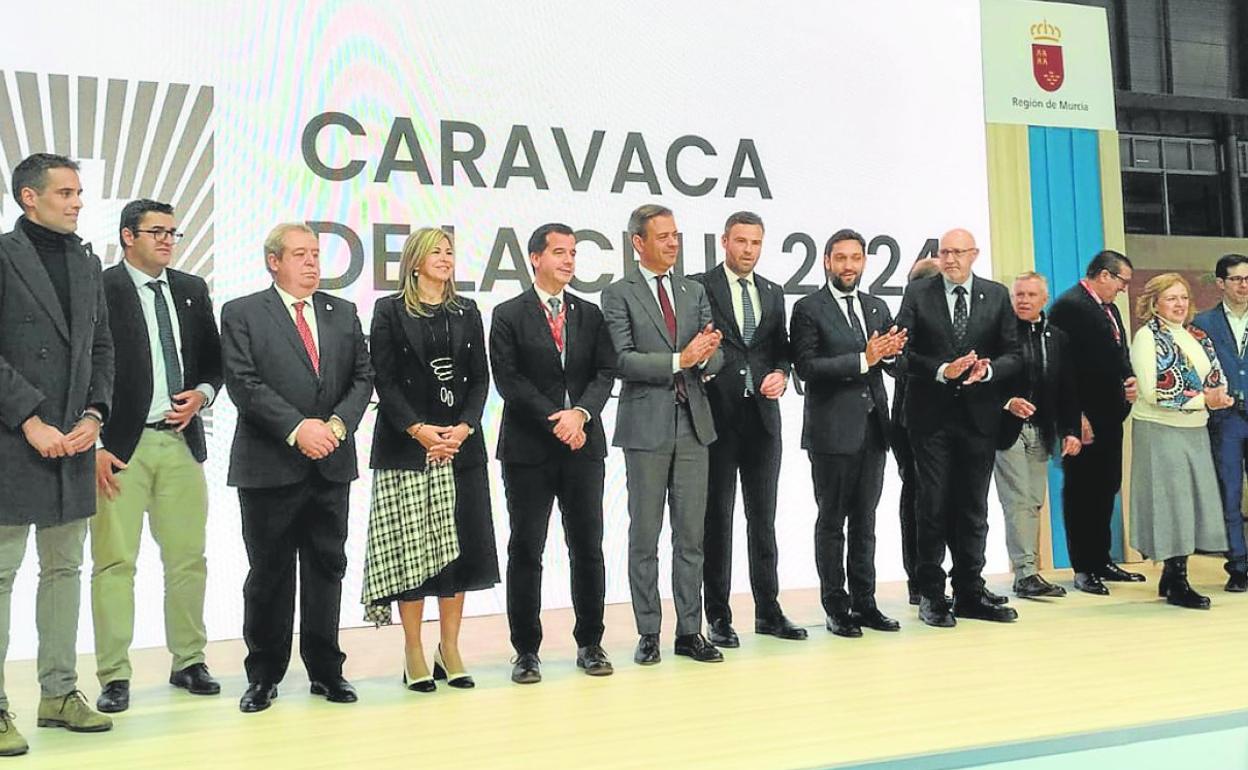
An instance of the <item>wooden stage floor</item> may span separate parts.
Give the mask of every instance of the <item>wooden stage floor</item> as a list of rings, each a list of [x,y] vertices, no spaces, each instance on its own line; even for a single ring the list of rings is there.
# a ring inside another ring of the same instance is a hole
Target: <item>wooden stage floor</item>
[[[1196,558],[1192,565],[1196,585],[1215,600],[1209,613],[1171,608],[1156,598],[1156,568],[1145,585],[1114,586],[1111,598],[1073,594],[1057,601],[1012,601],[1022,616],[1013,626],[966,621],[949,631],[920,625],[900,583],[880,586],[880,607],[903,622],[902,632],[847,640],[825,632],[816,590],[785,592],[784,603],[792,619],[811,628],[808,642],[788,642],[743,632],[741,649],[726,651],[723,665],[698,664],[672,655],[670,631],[665,633],[662,664],[642,669],[630,661],[635,638],[629,605],[608,607],[606,645],[617,674],[595,680],[574,669],[570,610],[545,613],[544,682],[524,687],[511,684],[505,617],[495,616],[465,621],[462,647],[478,688],[409,694],[399,683],[402,639],[400,628],[346,630],[347,675],[358,687],[361,701],[339,706],[311,696],[297,658],[273,708],[257,716],[240,714],[242,643],[233,641],[211,644],[208,663],[224,684],[220,698],[193,697],[166,685],[168,655],[162,650],[137,650],[132,710],[118,716],[110,734],[84,735],[34,727],[37,690],[33,661],[10,663],[7,679],[19,727],[33,746],[30,755],[8,761],[15,766],[99,768],[297,767],[536,768],[814,768],[909,757],[1213,715],[1243,709],[1248,688],[1248,595],[1224,594],[1220,559]],[[734,596],[740,631],[752,631],[750,599]],[[84,692],[96,697],[92,658],[79,659]],[[426,623],[426,649],[431,651],[437,629]],[[1008,589],[1007,576],[989,581],[996,591]],[[1068,582],[1069,571],[1049,577]]]

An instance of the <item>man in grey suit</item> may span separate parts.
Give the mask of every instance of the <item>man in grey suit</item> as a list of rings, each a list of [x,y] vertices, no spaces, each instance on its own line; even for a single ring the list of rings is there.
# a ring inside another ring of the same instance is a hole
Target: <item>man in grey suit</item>
[[[94,445],[112,401],[114,358],[99,261],[75,234],[82,202],[77,163],[62,156],[40,153],[22,160],[12,172],[12,193],[24,212],[13,231],[0,236],[0,466],[0,657],[0,756],[26,753],[28,747],[13,722],[4,686],[2,664],[8,648],[10,604],[14,577],[25,555],[31,525],[35,526],[40,573],[35,620],[39,638],[38,667],[42,697],[38,707],[37,725],[81,732],[105,731],[113,726],[110,719],[93,711],[77,688],[76,643],[80,596],[80,570],[88,519],[95,511]]]
[[[722,662],[722,655],[702,634],[703,544],[709,445],[717,438],[704,381],[722,367],[721,333],[713,328],[711,308],[702,286],[672,272],[680,250],[680,238],[671,209],[650,203],[637,208],[630,217],[628,230],[640,260],[639,268],[605,289],[601,296],[603,313],[618,356],[618,369],[622,384],[613,444],[625,450],[629,517],[629,577],[633,608],[640,639],[633,659],[641,666],[660,662],[661,605],[658,587],[658,548],[665,499],[670,503],[673,550],[673,591],[677,613],[675,653],[703,662]]]

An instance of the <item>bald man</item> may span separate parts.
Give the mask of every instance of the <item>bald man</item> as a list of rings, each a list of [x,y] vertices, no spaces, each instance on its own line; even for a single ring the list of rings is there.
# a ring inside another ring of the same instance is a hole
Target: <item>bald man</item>
[[[920,596],[919,619],[938,628],[956,626],[956,618],[1009,622],[1018,618],[1013,608],[997,604],[986,591],[982,577],[987,531],[987,498],[1003,401],[998,383],[1015,375],[1022,365],[1014,315],[1007,288],[1000,284],[972,274],[972,266],[979,253],[973,234],[964,229],[953,229],[941,237],[938,254],[940,274],[912,281],[906,289],[896,323],[908,331],[908,343],[902,355],[907,387],[904,411],[916,465],[916,541],[915,570]],[[952,556],[953,605],[946,602],[943,563],[946,544]]]

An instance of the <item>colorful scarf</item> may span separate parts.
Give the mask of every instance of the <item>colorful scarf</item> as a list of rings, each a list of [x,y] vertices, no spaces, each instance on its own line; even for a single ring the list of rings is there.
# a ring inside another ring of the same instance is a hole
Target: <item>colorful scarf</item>
[[[1191,325],[1184,325],[1185,330],[1199,342],[1211,364],[1210,372],[1202,381],[1195,367],[1176,342],[1168,326],[1156,316],[1147,323],[1155,338],[1156,372],[1156,404],[1164,408],[1181,409],[1192,399],[1203,394],[1204,389],[1220,387],[1225,380],[1211,340],[1205,332]]]

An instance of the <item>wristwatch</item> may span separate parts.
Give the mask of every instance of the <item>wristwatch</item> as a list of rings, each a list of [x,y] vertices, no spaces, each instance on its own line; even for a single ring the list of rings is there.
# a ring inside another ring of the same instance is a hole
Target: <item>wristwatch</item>
[[[344,441],[347,437],[347,431],[345,425],[341,419],[334,415],[327,423],[335,437],[340,441]]]

